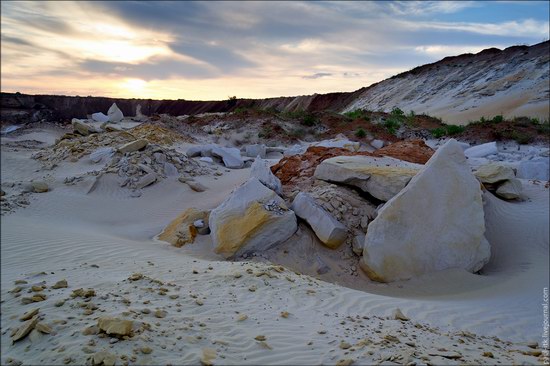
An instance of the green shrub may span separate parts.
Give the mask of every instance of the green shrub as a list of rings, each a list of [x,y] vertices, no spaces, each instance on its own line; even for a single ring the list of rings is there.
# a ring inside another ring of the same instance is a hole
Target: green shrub
[[[356,130],[355,135],[356,137],[360,138],[364,138],[366,135],[366,131],[362,128],[360,128]]]
[[[394,135],[395,135],[397,131],[401,125],[401,123],[399,119],[392,117],[390,117],[384,121],[384,126],[388,132]]]
[[[494,116],[492,120],[490,121],[495,124],[500,123],[504,121],[504,119],[502,115],[496,115],[498,116]]]
[[[443,128],[435,128],[430,131],[432,135],[436,138],[439,138],[445,136],[446,132],[447,131]]]
[[[311,114],[306,114],[302,119],[302,124],[310,127],[315,125],[316,123],[316,118]]]
[[[344,113],[344,117],[345,116],[352,119],[358,119],[363,117],[363,112],[361,109],[357,109],[353,111],[351,111]]]
[[[398,107],[394,107],[391,112],[390,114],[395,117],[403,117],[405,115],[403,111],[399,108]]]
[[[459,134],[465,131],[465,127],[464,126],[454,125],[447,125],[445,129],[446,129],[446,131],[447,135],[451,136]]]

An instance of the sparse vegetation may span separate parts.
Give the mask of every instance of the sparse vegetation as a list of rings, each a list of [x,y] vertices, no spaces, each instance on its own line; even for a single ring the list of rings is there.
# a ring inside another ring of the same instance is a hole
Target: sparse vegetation
[[[370,121],[370,117],[368,116],[366,111],[361,109],[356,109],[356,110],[344,113],[344,117],[345,116],[353,120],[359,119],[363,119],[367,121]]]
[[[465,131],[466,130],[465,126],[453,125],[444,125],[441,127],[433,129],[430,131],[432,135],[436,138],[439,138],[445,136],[450,136],[457,135]]]
[[[355,135],[356,137],[360,138],[364,138],[366,135],[366,131],[362,128],[360,128],[356,130]]]
[[[269,128],[267,125],[267,127],[263,127],[261,131],[258,133],[258,137],[260,138],[264,138],[267,139],[272,137],[273,131],[270,126]]]
[[[236,105],[237,101],[237,97],[235,96],[229,96],[228,99],[228,106],[230,107],[234,107]]]

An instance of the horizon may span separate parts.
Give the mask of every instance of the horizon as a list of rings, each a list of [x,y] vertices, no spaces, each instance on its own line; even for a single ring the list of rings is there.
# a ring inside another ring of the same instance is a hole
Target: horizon
[[[39,2],[2,2],[2,72],[1,76],[2,92],[12,93],[147,99],[222,100],[234,95],[240,99],[258,99],[354,91],[421,65],[435,62],[445,57],[477,52],[492,47],[503,49],[517,45],[534,45],[548,40],[548,2],[466,2],[295,2],[289,3],[233,2],[211,3],[147,2]],[[90,14],[102,16],[90,23]]]

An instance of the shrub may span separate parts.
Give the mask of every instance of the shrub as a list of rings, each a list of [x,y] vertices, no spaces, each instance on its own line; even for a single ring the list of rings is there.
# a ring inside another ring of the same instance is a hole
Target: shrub
[[[354,119],[364,118],[364,111],[360,109],[356,109],[356,110],[344,113],[344,117],[345,116],[349,118]]]
[[[356,137],[360,138],[364,138],[366,135],[366,131],[362,128],[360,128],[356,130],[355,135]]]
[[[454,125],[447,125],[446,127],[446,131],[447,135],[451,135],[450,136],[459,134],[465,131],[465,127],[464,126]]]
[[[302,124],[310,127],[315,125],[316,123],[316,118],[311,114],[306,114],[302,119]]]
[[[430,131],[432,135],[436,138],[438,138],[442,137],[446,134],[446,130],[443,128],[435,128]]]
[[[391,117],[384,121],[384,126],[388,132],[394,135],[395,135],[397,131],[401,125],[401,123],[397,118]]]
[[[390,114],[393,116],[397,117],[401,117],[405,115],[403,111],[399,108],[398,107],[394,107],[391,112]]]
[[[500,123],[504,121],[504,119],[502,115],[496,115],[498,116],[494,116],[492,120],[490,121],[495,124]]]

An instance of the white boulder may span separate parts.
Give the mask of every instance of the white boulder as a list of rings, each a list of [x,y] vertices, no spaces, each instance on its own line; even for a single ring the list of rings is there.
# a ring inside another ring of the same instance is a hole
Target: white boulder
[[[305,220],[311,227],[320,241],[328,247],[334,249],[339,247],[347,238],[347,228],[319,205],[315,201],[313,198],[306,193],[300,192],[295,198],[292,204],[291,208],[297,216]]]
[[[212,155],[221,158],[224,164],[227,168],[236,169],[243,168],[244,162],[241,157],[239,149],[235,148],[221,147],[213,147],[212,150]]]
[[[548,157],[537,157],[530,160],[526,160],[520,161],[517,165],[517,177],[524,179],[531,179],[546,180],[546,181],[550,179],[549,174],[550,166]]]
[[[215,252],[227,258],[253,251],[261,251],[266,250],[286,240],[296,232],[297,228],[296,216],[293,211],[289,210],[282,199],[273,191],[267,188],[257,178],[251,178],[238,188],[219,206],[211,212],[209,219],[212,240],[215,247]]]
[[[302,154],[307,150],[307,146],[303,146],[298,144],[296,144],[291,147],[284,150],[283,155],[286,156],[290,156]]]
[[[513,178],[506,181],[500,185],[495,192],[496,195],[500,197],[508,200],[521,198],[523,189],[521,181],[517,178]]]
[[[497,154],[498,150],[496,142],[491,142],[479,145],[478,145],[468,148],[464,151],[464,155],[469,158],[479,158],[484,157],[488,155]]]
[[[109,107],[108,113],[108,117],[110,122],[118,122],[122,120],[123,118],[124,117],[122,112],[114,102],[110,108]]]
[[[451,139],[437,151],[405,188],[381,208],[376,219],[369,224],[363,249],[363,256],[360,262],[361,267],[371,279],[382,282],[388,282],[407,279],[427,273],[453,268],[459,268],[472,272],[478,271],[488,262],[490,255],[490,246],[484,236],[485,226],[480,184],[470,170],[461,147],[455,140]]]
[[[255,145],[250,145],[246,146],[245,151],[245,156],[255,158],[260,155],[260,158],[265,159],[266,157],[266,145],[264,144],[253,144]]]
[[[383,147],[384,146],[384,142],[381,140],[376,139],[372,141],[371,140],[370,145],[376,149],[379,149]]]
[[[92,119],[97,122],[106,123],[104,122],[109,122],[109,117],[101,112],[97,112],[92,114]]]
[[[279,195],[282,195],[282,186],[281,182],[278,177],[273,174],[269,166],[260,158],[256,158],[252,164],[250,174],[250,176],[256,178],[263,184],[270,189],[274,191]]]
[[[349,140],[345,135],[339,134],[334,139],[325,140],[312,144],[312,146],[318,146],[330,148],[343,148],[352,151],[358,151],[360,147],[360,143]]]
[[[389,157],[381,157],[361,156],[339,156],[325,160],[316,168],[314,176],[318,179],[355,186],[368,193],[379,200],[386,201],[390,199],[405,187],[412,177],[414,177],[422,167],[422,165],[403,161]]]

